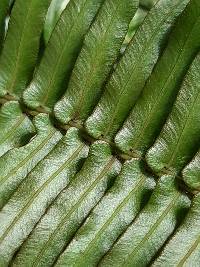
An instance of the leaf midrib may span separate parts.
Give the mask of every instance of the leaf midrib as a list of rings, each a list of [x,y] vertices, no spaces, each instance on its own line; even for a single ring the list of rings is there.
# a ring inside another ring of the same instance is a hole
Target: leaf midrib
[[[23,115],[21,115],[18,120],[15,124],[10,127],[12,127],[11,131],[7,131],[7,132],[4,136],[0,141],[0,145],[1,145],[13,135],[14,135],[14,134],[18,129],[19,126],[25,121],[26,117]]]
[[[47,248],[48,250],[48,246],[59,231],[62,227],[66,221],[66,219],[70,218],[72,215],[76,210],[76,209],[81,203],[84,199],[92,190],[104,176],[109,169],[110,169],[116,159],[112,158],[111,159],[101,172],[96,178],[86,191],[82,194],[78,201],[61,220],[57,227],[56,228],[50,235],[49,239],[46,241],[45,245],[41,251],[36,255],[36,261],[34,262],[33,263],[32,267],[37,267],[40,262],[40,260],[44,254],[46,250]]]
[[[154,101],[155,104],[151,110],[151,112],[148,112],[148,114],[145,120],[142,130],[134,140],[134,147],[140,142],[142,138],[144,133],[148,126],[148,122],[150,121],[154,114],[153,112],[155,111],[157,107],[156,105],[160,103],[159,102],[162,96],[163,98],[164,98],[167,92],[167,91],[162,95],[163,91],[166,87],[169,81],[170,81],[171,75],[172,77],[180,60],[182,55],[185,51],[184,49],[186,48],[188,42],[192,40],[190,38],[192,34],[192,32],[199,21],[198,20],[200,17],[200,16],[198,16],[197,21],[193,24],[192,29],[189,34],[188,34],[184,43],[183,47],[179,48],[180,51],[181,49],[181,54],[180,52],[172,69],[172,70],[167,78],[164,83],[162,87],[158,93],[160,92],[160,94],[154,99],[155,103]]]
[[[144,237],[135,248],[135,249],[128,254],[126,258],[126,259],[123,260],[123,265],[121,266],[127,267],[129,263],[133,256],[137,254],[140,249],[142,248],[142,244],[143,244],[147,241],[157,228],[162,222],[165,218],[176,203],[176,202],[180,196],[180,194],[178,191],[175,196],[172,200],[168,206],[161,215],[156,222],[145,235]]]
[[[81,257],[75,262],[76,264],[76,266],[80,264],[81,264],[81,260],[84,256],[85,255],[89,253],[93,247],[93,244],[100,238],[102,233],[112,222],[115,218],[118,213],[123,209],[126,203],[128,203],[128,202],[132,196],[142,185],[146,179],[146,178],[143,174],[142,177],[139,181],[135,186],[128,194],[119,204],[115,209],[109,218],[106,219],[106,221],[98,231],[93,239],[88,243],[86,248],[83,253],[83,251],[82,250]]]
[[[109,123],[107,129],[105,129],[105,137],[109,132],[110,130],[113,125],[113,123],[115,119],[117,112],[118,114],[119,109],[119,105],[121,98],[125,92],[126,90],[126,88],[131,80],[132,80],[132,78],[135,74],[135,70],[140,67],[137,66],[141,64],[135,64],[135,66],[131,72],[131,73],[126,80],[126,82],[124,86],[123,85],[123,90],[121,91],[117,100],[115,106],[116,107],[114,112],[112,116],[111,114],[111,118]],[[143,58],[143,60],[149,55],[145,54],[145,58],[144,55],[145,51],[152,45],[152,41],[156,35],[158,27],[163,24],[163,20],[164,22],[165,20],[171,12],[171,9],[159,24],[159,26],[157,26],[150,39],[149,42],[148,41],[144,47],[143,52],[144,53],[141,53],[137,61],[138,62],[144,62],[140,59]],[[178,3],[176,7],[179,5]]]
[[[87,90],[89,82],[92,80],[93,74],[96,70],[95,65],[96,67],[96,62],[100,62],[98,60],[98,58],[101,58],[103,48],[105,47],[105,41],[111,27],[113,22],[118,16],[118,11],[120,7],[120,5],[118,5],[116,9],[115,7],[115,15],[111,17],[111,19],[106,31],[105,32],[101,40],[101,44],[100,42],[96,48],[95,55],[93,58],[93,61],[91,65],[90,71],[88,75],[89,77],[89,79],[86,79],[86,81],[83,87],[84,88]],[[86,94],[84,94],[84,90],[81,90],[80,93],[79,102],[77,105],[77,109],[74,113],[78,112],[78,114],[80,114],[82,110],[82,107]]]
[[[4,175],[3,179],[0,179],[0,185],[1,187],[3,183],[13,175],[25,164],[35,155],[42,149],[55,133],[57,133],[57,131],[55,130],[49,134],[42,142],[41,144],[40,142],[40,145],[36,147],[37,148],[33,150],[32,153],[31,153],[22,161],[10,172],[5,176]]]
[[[48,101],[50,89],[52,85],[55,81],[54,78],[57,72],[57,70],[60,65],[60,63],[62,59],[67,46],[68,46],[68,42],[71,36],[72,32],[72,31],[76,25],[76,20],[75,20],[72,25],[70,29],[70,31],[66,40],[65,39],[65,44],[60,55],[57,59],[56,61],[54,70],[51,76],[51,77],[50,81],[49,81],[47,86],[44,86],[48,89],[43,91],[45,92],[46,90],[45,96],[41,102],[40,101],[41,105],[45,106],[47,101]],[[85,0],[85,2],[82,8],[80,14],[79,12],[80,18],[83,12],[85,7],[88,0]]]
[[[19,49],[18,47],[17,55],[17,59],[15,65],[15,69],[13,77],[11,80],[10,85],[7,85],[6,89],[5,90],[10,92],[11,94],[13,91],[17,76],[19,67],[19,63],[22,52],[23,54],[24,49],[22,49],[22,44],[24,43],[24,39],[26,34],[26,28],[28,28],[27,26],[30,21],[29,19],[28,19],[31,13],[32,9],[32,5],[34,1],[35,0],[31,0],[31,2],[27,12],[24,25],[22,30],[22,34],[20,38]]]
[[[69,162],[75,159],[81,151],[85,145],[83,144],[79,146],[68,159],[64,164],[59,167],[57,171],[52,174],[48,179],[48,180],[44,182],[44,183],[41,187],[37,189],[35,193],[33,194],[32,195],[28,201],[22,209],[14,219],[6,230],[0,238],[0,246],[10,231],[19,220],[25,213],[25,212],[31,205],[36,198],[48,184],[49,184],[58,176],[60,172],[62,172]]]

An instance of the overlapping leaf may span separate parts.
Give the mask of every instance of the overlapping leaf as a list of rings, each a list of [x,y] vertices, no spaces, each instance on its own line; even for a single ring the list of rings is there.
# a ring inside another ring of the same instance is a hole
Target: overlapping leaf
[[[127,230],[120,238],[113,247],[103,259],[99,265],[104,267],[111,266],[142,267],[148,266],[152,259],[170,236],[176,227],[178,222],[185,212],[185,209],[189,207],[190,202],[187,196],[181,193],[177,188],[177,184],[172,176],[163,176],[158,183],[149,202],[133,223],[130,226]]]
[[[187,163],[194,155],[197,151],[200,145],[200,118],[199,114],[200,106],[200,86],[199,82],[200,76],[200,53],[195,59],[192,64],[185,78],[171,113],[166,123],[163,128],[161,133],[153,146],[148,152],[147,157],[147,161],[149,165],[154,171],[159,173],[164,171],[179,172]]]
[[[59,19],[59,18],[63,11],[66,7],[70,0],[52,0],[46,17],[44,28],[44,39],[46,46],[48,42],[55,27]]]
[[[71,0],[59,20],[49,42],[45,51],[39,67],[32,82],[25,92],[24,95],[24,101],[30,108],[40,110],[50,111],[54,105],[66,90],[68,80],[83,42],[84,37],[100,6],[103,0]]]
[[[48,7],[50,0],[40,1],[42,0],[31,0],[27,1],[21,0],[16,1],[12,10],[11,17],[9,23],[9,27],[7,35],[4,44],[2,52],[0,59],[0,97],[4,97],[9,98],[12,96],[16,97],[17,96],[19,97],[30,81],[31,77],[32,79],[33,72],[37,59],[39,47],[39,43],[45,17]]]
[[[0,178],[0,209],[2,208],[19,185],[30,171],[35,167],[37,163],[45,157],[52,149],[55,145],[61,138],[62,134],[52,126],[50,121],[47,115],[41,114],[34,119],[34,125],[36,129],[37,133],[30,142],[26,145],[22,147],[13,149],[8,152],[0,158],[0,171],[1,169]]]
[[[200,208],[199,210],[200,204],[200,193],[194,197],[193,201],[192,206],[188,214],[183,223],[178,229],[177,233],[173,236],[166,246],[161,254],[158,258],[152,265],[152,267],[173,267],[175,266],[180,267],[184,266],[185,267],[199,267],[200,257]]]
[[[63,99],[56,105],[55,112],[57,118],[63,123],[67,123],[71,120],[80,121],[84,121],[91,113],[101,94],[103,88],[102,87],[109,73],[119,54],[121,46],[127,32],[129,24],[135,12],[138,5],[138,0],[131,1],[127,0],[122,1],[120,0],[105,0],[96,19],[85,38],[84,44],[76,63],[67,90]]]
[[[183,10],[188,2],[188,0],[182,1],[179,0],[173,1],[160,0],[152,9],[135,35],[133,39],[119,63],[116,69],[105,88],[105,91],[93,113],[86,122],[86,128],[89,134],[96,138],[104,137],[106,139],[112,139],[117,131],[120,127],[125,119],[138,98],[146,81],[150,74],[157,60],[164,40],[175,19]]]
[[[97,266],[97,264],[101,258],[111,247],[116,240],[125,230],[139,212],[144,203],[148,198],[149,195],[154,186],[154,180],[143,171],[143,167],[141,162],[137,160],[132,160],[125,163],[120,174],[117,178],[116,181],[112,187],[106,194],[97,206],[96,206],[83,225],[78,231],[72,241],[61,256],[56,266]]]
[[[119,162],[112,155],[109,145],[102,142],[97,142],[92,145],[87,159],[82,168],[67,188],[61,193],[37,226],[31,235],[22,247],[13,263],[13,266],[25,266],[29,265],[36,266],[51,266],[69,242],[83,221],[105,192],[109,185],[119,172],[121,167]]]
[[[130,114],[124,125],[114,140],[118,146],[123,152],[135,154],[139,156],[143,156],[148,148],[152,145],[159,133],[173,104],[181,83],[182,79],[200,47],[200,2],[197,0],[191,0],[178,20],[171,35],[166,48],[159,60],[140,97]]]
[[[28,142],[35,132],[34,126],[33,125],[31,121],[28,117],[27,115],[23,114],[19,104],[18,103],[18,102],[11,101],[6,103],[1,107],[0,112],[0,157],[4,154],[11,149],[15,147],[19,147],[24,145]]]
[[[24,180],[10,199],[1,211],[0,214],[1,227],[0,232],[0,257],[2,260],[2,267],[7,265],[16,251],[31,232],[34,226],[38,221],[49,205],[55,198],[67,185],[74,176],[80,167],[79,166],[83,159],[87,158],[88,147],[84,144],[79,136],[77,129],[71,128],[68,131],[65,137],[63,137],[53,150],[37,165]]]

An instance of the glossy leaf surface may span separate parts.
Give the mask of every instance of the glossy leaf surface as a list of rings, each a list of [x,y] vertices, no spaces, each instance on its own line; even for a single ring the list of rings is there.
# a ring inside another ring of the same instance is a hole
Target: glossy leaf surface
[[[105,88],[105,91],[93,113],[86,122],[86,128],[89,134],[95,138],[103,137],[106,139],[112,140],[115,134],[122,124],[137,100],[147,79],[151,73],[160,53],[162,45],[171,26],[175,19],[183,10],[188,2],[188,0],[182,1],[179,0],[173,1],[160,0],[151,10],[144,21],[144,22],[140,27],[125,52],[125,53],[118,64],[116,69]]]
[[[56,116],[61,122],[66,124],[71,120],[76,120],[83,122],[91,113],[101,94],[104,83],[119,55],[120,49],[128,29],[129,24],[138,6],[138,0],[131,1],[129,0],[105,0],[101,8],[97,17],[85,38],[84,44],[76,63],[66,92],[63,99],[56,105],[55,112]]]
[[[155,189],[149,202],[135,220],[103,259],[99,266],[114,266],[139,267],[148,266],[148,265],[157,252],[174,231],[178,221],[185,211],[185,209],[189,207],[190,202],[187,196],[182,194],[177,189],[177,185],[172,176],[162,176]]]
[[[44,110],[50,112],[54,105],[66,90],[69,77],[82,45],[84,37],[96,14],[103,0],[71,0],[59,20],[53,32],[42,59],[39,67],[30,85],[24,94],[24,102],[32,109]]]
[[[120,174],[112,187],[106,194],[100,202],[91,213],[84,224],[78,231],[72,241],[61,256],[56,265],[57,266],[80,266],[85,267],[92,266],[96,266],[101,258],[111,247],[116,240],[124,231],[139,212],[144,202],[150,194],[155,185],[154,180],[143,171],[143,167],[140,161],[136,160],[132,160],[125,163]]]
[[[111,182],[116,177],[120,170],[120,164],[112,155],[109,147],[106,143],[98,142],[91,146],[88,157],[81,170],[72,181],[67,188],[67,189],[62,192],[44,216],[31,235],[22,247],[13,263],[13,266],[25,266],[29,265],[38,266],[48,266],[52,265],[81,225],[86,217],[103,195]]]
[[[180,267],[198,267],[200,260],[200,226],[199,228],[200,222],[200,193],[194,197],[193,201],[192,206],[187,216],[180,227],[178,229],[174,236],[170,239],[163,251],[156,261],[153,263],[152,267],[171,267],[175,266]]]
[[[41,34],[43,27],[45,17],[50,1],[51,0],[40,1],[42,0],[31,0],[27,1],[21,0],[16,0],[13,7],[9,23],[9,27],[4,45],[0,59],[0,97],[9,97],[9,95],[20,97],[23,91],[26,87],[30,81],[32,77],[34,68],[37,60],[38,53]]]
[[[118,146],[123,152],[127,153],[131,152],[136,155],[143,156],[148,148],[152,145],[159,133],[171,109],[181,84],[183,78],[200,47],[200,2],[197,0],[191,0],[180,17],[175,25],[172,33],[169,38],[167,46],[155,67],[152,74],[147,82],[141,95],[130,115],[117,135],[115,141]]]
[[[199,82],[200,76],[200,53],[195,59],[192,64],[184,80],[176,101],[173,107],[172,111],[167,120],[167,121],[155,143],[149,151],[146,158],[149,165],[155,172],[162,172],[166,170],[173,172],[179,172],[196,153],[200,144],[200,118],[199,114],[200,106],[200,86]]]

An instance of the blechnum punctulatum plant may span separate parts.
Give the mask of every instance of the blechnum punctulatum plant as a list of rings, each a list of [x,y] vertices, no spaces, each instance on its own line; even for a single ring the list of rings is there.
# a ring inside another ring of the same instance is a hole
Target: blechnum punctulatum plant
[[[97,267],[200,267],[200,262],[200,25],[200,0],[19,0],[0,0],[0,267]]]

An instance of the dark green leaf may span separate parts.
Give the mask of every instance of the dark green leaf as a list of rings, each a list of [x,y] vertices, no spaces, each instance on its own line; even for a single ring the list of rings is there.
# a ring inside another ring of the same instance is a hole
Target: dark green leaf
[[[39,67],[32,82],[24,94],[24,100],[28,107],[33,109],[44,110],[50,112],[54,105],[66,90],[68,80],[82,45],[84,37],[100,6],[103,0],[71,0],[60,18],[59,22],[58,22],[45,51]]]
[[[159,173],[167,171],[175,172],[175,173],[180,171],[194,155],[197,151],[200,145],[200,118],[199,114],[200,108],[200,82],[199,84],[200,76],[200,53],[195,59],[192,64],[184,80],[176,101],[173,107],[172,111],[167,120],[167,121],[155,143],[152,147],[147,154],[147,161],[149,165],[155,172]]]
[[[123,127],[117,135],[115,139],[117,145],[123,152],[127,153],[131,152],[136,155],[143,156],[148,148],[152,145],[159,133],[171,109],[183,78],[196,54],[200,47],[200,0],[191,0],[190,2],[178,20],[171,35],[167,46],[157,64],[150,78],[146,84],[140,97]]]
[[[100,97],[103,87],[103,85],[110,72],[113,65],[119,55],[121,46],[127,32],[129,24],[138,6],[138,0],[105,0],[95,21],[86,36],[83,47],[78,58],[71,77],[68,88],[62,100],[56,105],[55,112],[56,117],[63,123],[67,123],[71,120],[76,120],[83,122],[91,113]]]
[[[103,137],[106,139],[112,139],[117,131],[120,127],[138,98],[147,79],[151,73],[154,66],[157,60],[164,40],[175,19],[183,10],[188,2],[188,0],[177,0],[173,1],[169,0],[160,0],[148,14],[142,25],[141,25],[127,49],[106,87],[104,93],[92,115],[86,122],[86,127],[89,134],[95,138]]]
[[[37,60],[38,53],[39,47],[39,43],[45,17],[48,7],[50,0],[40,1],[42,0],[30,0],[26,1],[22,0],[16,0],[11,14],[11,18],[9,22],[9,27],[8,31],[0,59],[0,97],[10,97],[9,95],[15,96],[19,97],[30,81],[32,76],[35,64]]]

